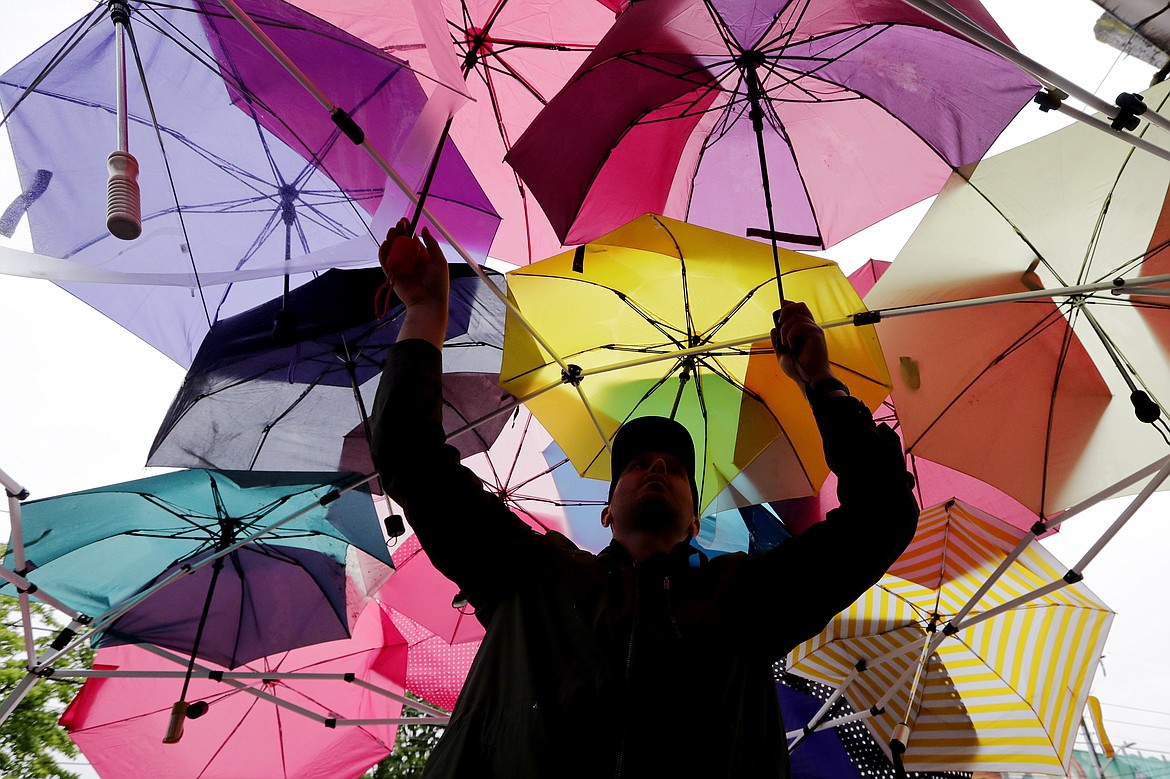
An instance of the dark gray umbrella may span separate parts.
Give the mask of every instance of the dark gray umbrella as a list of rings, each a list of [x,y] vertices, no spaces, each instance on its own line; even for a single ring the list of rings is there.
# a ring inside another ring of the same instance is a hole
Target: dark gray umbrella
[[[344,456],[352,466],[352,435],[347,447],[346,436],[354,431],[368,441],[368,409],[374,395],[386,351],[397,338],[405,308],[393,297],[385,317],[375,318],[375,294],[385,278],[380,268],[331,271],[277,299],[216,323],[204,341],[152,445],[148,465],[280,471],[338,470]],[[506,421],[506,414],[467,430],[468,425],[514,403],[511,396],[497,386],[504,330],[504,305],[466,265],[451,265],[451,309],[444,355],[445,427],[448,433],[465,429],[450,441],[465,456],[487,449]],[[502,287],[502,276],[493,273],[491,279]]]

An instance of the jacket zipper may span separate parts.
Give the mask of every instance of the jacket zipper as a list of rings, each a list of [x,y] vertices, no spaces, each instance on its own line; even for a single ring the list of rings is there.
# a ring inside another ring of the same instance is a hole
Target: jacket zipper
[[[676,620],[671,597],[670,584],[670,580],[668,576],[663,578],[663,588],[665,595],[667,613],[676,639],[681,640],[682,636],[681,631]]]
[[[634,578],[634,594],[633,615],[627,651],[627,656],[624,675],[625,686],[628,692],[635,646],[635,638],[637,630],[640,605],[640,589],[636,572]],[[627,720],[623,731],[616,758],[614,779],[622,779],[624,751],[629,728],[627,711]]]

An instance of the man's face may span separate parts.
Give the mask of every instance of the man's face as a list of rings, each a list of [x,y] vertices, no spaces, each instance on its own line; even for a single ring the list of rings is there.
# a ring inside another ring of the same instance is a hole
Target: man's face
[[[617,481],[608,509],[603,514],[603,524],[613,527],[614,536],[620,541],[622,533],[631,531],[659,535],[673,542],[682,540],[695,532],[698,521],[693,510],[693,500],[687,468],[679,459],[670,454],[648,451],[640,454],[629,462]]]

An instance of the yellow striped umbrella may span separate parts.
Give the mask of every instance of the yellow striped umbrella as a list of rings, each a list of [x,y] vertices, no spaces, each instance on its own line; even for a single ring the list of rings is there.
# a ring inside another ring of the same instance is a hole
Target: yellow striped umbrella
[[[795,649],[789,657],[789,671],[839,688],[856,712],[872,712],[866,723],[883,746],[898,737],[906,747],[901,759],[907,771],[1008,771],[1064,774],[1070,763],[1075,733],[1114,613],[1082,584],[1063,581],[1067,569],[1036,542],[1021,544],[1026,533],[961,502],[953,501],[924,510],[914,541],[885,577],[816,636]]]
[[[705,507],[749,463],[767,449],[777,481],[772,498],[812,495],[828,473],[812,414],[795,384],[782,375],[767,339],[778,302],[771,246],[648,214],[587,245],[508,273],[508,295],[532,330],[527,330],[510,312],[506,327],[501,385],[529,407],[584,476],[609,480],[608,442],[624,420],[645,415],[673,416],[689,428],[696,445],[701,506]],[[807,303],[818,321],[838,320],[865,310],[841,269],[830,261],[781,249],[780,262],[787,297]],[[873,410],[888,394],[889,378],[872,326],[834,328],[826,332],[835,373]]]

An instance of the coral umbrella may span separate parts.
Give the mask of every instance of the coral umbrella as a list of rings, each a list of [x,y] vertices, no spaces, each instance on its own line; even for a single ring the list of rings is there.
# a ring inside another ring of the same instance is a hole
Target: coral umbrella
[[[884,318],[877,326],[894,382],[893,396],[908,450],[992,484],[1045,517],[1085,500],[1169,453],[1170,429],[1161,411],[1170,398],[1170,311],[1165,292],[1166,273],[1168,162],[1135,153],[1131,146],[1077,124],[955,172],[890,268],[865,299]],[[1164,106],[1170,89],[1164,83],[1145,92],[1152,107]]]

